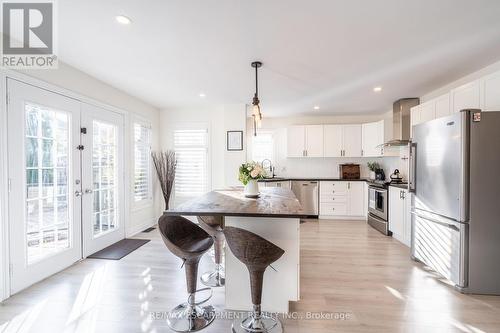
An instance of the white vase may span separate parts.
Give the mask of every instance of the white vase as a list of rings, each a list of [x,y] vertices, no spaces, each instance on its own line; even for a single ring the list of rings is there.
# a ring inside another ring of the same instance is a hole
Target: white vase
[[[259,195],[259,191],[258,184],[257,180],[251,180],[245,185],[244,190],[244,195],[248,197],[254,197]]]
[[[375,180],[376,179],[376,175],[375,171],[370,171],[370,178],[371,180]]]

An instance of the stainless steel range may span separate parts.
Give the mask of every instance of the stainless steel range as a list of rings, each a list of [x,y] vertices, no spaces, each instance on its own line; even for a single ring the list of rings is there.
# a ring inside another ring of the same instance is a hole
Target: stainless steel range
[[[390,236],[393,234],[389,229],[388,222],[388,189],[386,184],[382,181],[383,182],[373,182],[369,185],[368,190],[368,224],[385,235]]]

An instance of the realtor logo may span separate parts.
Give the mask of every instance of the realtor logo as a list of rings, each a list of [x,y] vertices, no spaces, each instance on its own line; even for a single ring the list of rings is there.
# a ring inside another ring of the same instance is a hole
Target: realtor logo
[[[2,26],[3,30],[2,51],[2,66],[12,68],[57,68],[57,58],[54,51],[55,42],[54,15],[54,1],[32,2],[28,3],[22,2],[4,1],[2,4]]]

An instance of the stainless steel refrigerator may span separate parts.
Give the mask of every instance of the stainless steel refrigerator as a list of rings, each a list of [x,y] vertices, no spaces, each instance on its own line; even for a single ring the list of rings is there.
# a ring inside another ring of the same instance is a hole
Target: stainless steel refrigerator
[[[454,283],[461,292],[500,295],[500,123],[500,112],[482,112],[478,110],[464,110],[456,114],[417,125],[413,127],[413,137],[410,149],[410,163],[409,188],[413,192],[412,213],[412,235],[411,250],[413,258],[424,263]]]

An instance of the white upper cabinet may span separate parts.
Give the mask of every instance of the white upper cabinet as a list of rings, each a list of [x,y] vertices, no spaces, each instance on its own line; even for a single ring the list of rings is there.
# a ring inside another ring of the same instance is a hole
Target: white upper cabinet
[[[361,142],[361,124],[357,125],[343,125],[344,135],[344,157],[357,157],[361,156],[362,145]]]
[[[478,109],[481,107],[480,88],[480,84],[479,79],[452,90],[451,92],[452,110],[454,113],[459,112],[464,109]]]
[[[304,157],[306,148],[305,141],[305,126],[292,126],[287,129],[287,157]]]
[[[427,121],[435,119],[435,103],[434,99],[424,103],[420,105],[420,122],[427,122]]]
[[[446,116],[451,115],[450,98],[450,93],[448,93],[443,95],[411,108],[411,134],[414,125]]]
[[[306,125],[305,128],[306,140],[305,144],[306,146],[305,151],[306,149],[306,157],[323,157],[324,153],[324,134],[323,125]]]
[[[324,157],[341,157],[343,154],[343,125],[324,125]]]
[[[355,125],[324,125],[324,157],[360,157],[362,149],[362,124],[357,124]]]
[[[500,72],[496,72],[496,73],[486,76],[481,80],[481,109],[484,111],[500,111]]]
[[[384,121],[382,120],[377,122],[362,124],[362,156],[367,157],[378,157],[383,155],[383,150],[380,145],[384,144]]]
[[[287,129],[287,157],[323,157],[323,125],[299,125],[297,126],[292,126]]]
[[[358,157],[362,156],[362,124],[357,124],[355,125],[343,125],[343,142],[344,152],[343,157]]]
[[[435,119],[447,116],[451,114],[450,99],[450,94],[448,93],[434,99],[435,109]]]

